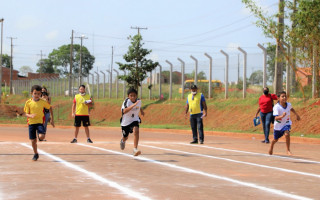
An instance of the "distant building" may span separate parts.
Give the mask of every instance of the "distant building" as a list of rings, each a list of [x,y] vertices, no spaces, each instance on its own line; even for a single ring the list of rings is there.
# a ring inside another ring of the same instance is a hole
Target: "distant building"
[[[29,72],[27,77],[19,75],[19,71],[17,70],[13,70],[12,76],[12,80],[29,80],[43,78],[59,78],[59,74],[51,73],[31,73]],[[2,82],[3,86],[5,84],[9,85],[10,83],[10,68],[2,67],[1,66],[2,74]]]

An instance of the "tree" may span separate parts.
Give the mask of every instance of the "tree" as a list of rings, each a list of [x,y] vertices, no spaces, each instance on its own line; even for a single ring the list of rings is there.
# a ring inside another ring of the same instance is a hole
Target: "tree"
[[[26,76],[27,76],[28,72],[33,72],[33,71],[30,66],[24,66],[20,67],[19,71],[21,75]]]
[[[128,74],[119,76],[119,79],[126,81],[128,83],[129,87],[132,87],[138,90],[138,87],[141,86],[141,82],[147,77],[147,72],[149,72],[156,68],[158,66],[158,62],[154,62],[150,59],[146,59],[146,56],[152,52],[151,50],[148,50],[141,47],[145,44],[143,43],[142,42],[142,38],[140,34],[138,34],[134,36],[133,37],[129,36],[130,41],[131,39],[131,44],[128,48],[128,49],[127,53],[123,56],[124,60],[128,63],[124,64],[119,62],[115,62],[119,65],[119,69],[123,71],[124,70],[128,71]]]
[[[2,57],[2,65],[7,68],[10,68],[10,61],[11,57],[9,55],[5,54],[3,54]]]
[[[37,71],[37,72],[42,73],[55,73],[55,70],[53,66],[53,62],[49,59],[41,59],[43,60],[39,60],[37,64],[38,68],[39,67]]]
[[[199,73],[198,71],[197,78],[199,80],[206,80],[207,79],[206,76],[205,72],[201,71]],[[195,75],[195,70],[193,70],[191,74],[186,74],[188,79],[194,79]]]
[[[69,45],[65,45],[61,46],[57,49],[55,49],[49,54],[48,59],[52,62],[54,70],[60,74],[61,75],[68,75],[69,73],[70,57],[70,43]],[[91,55],[87,48],[84,46],[82,46],[82,72],[85,76],[89,74],[89,72],[93,67],[93,65],[95,61],[95,57]],[[73,74],[78,75],[79,71],[80,63],[80,45],[76,44],[74,45],[73,46],[73,51],[74,53],[72,70]]]
[[[262,70],[256,70],[258,71],[254,71],[251,75],[249,79],[250,79],[252,85],[261,85],[263,81],[263,74]]]

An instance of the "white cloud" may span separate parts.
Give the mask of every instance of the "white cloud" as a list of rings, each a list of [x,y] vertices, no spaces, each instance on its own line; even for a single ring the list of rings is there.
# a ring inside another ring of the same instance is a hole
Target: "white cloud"
[[[46,34],[45,37],[47,39],[51,40],[56,39],[59,33],[59,31],[55,30],[53,31],[52,31]]]
[[[33,16],[29,15],[24,16],[20,17],[16,23],[17,28],[20,29],[24,30],[31,29],[38,27],[41,23],[41,21],[37,18]]]

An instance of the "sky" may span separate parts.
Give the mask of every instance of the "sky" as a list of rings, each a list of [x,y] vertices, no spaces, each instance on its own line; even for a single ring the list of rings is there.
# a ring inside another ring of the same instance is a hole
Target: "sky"
[[[88,39],[83,40],[83,44],[96,59],[93,70],[98,71],[110,69],[111,61],[111,47],[114,47],[113,69],[119,68],[114,62],[124,62],[122,57],[127,51],[130,42],[128,36],[137,34],[137,30],[130,27],[137,27],[148,28],[140,30],[144,43],[144,48],[152,50],[149,58],[160,63],[165,71],[170,69],[166,59],[174,65],[173,70],[180,71],[181,65],[177,58],[181,58],[186,64],[186,73],[190,73],[194,69],[195,63],[190,57],[191,55],[198,59],[199,63],[198,71],[203,71],[208,74],[209,60],[203,53],[209,54],[213,59],[213,72],[212,77],[223,81],[226,56],[220,53],[220,49],[229,54],[229,81],[237,81],[238,73],[238,55],[240,66],[240,77],[242,77],[243,63],[243,54],[236,48],[240,46],[248,53],[247,77],[255,70],[262,70],[263,58],[262,50],[257,47],[258,43],[264,44],[275,41],[264,36],[262,30],[255,25],[256,19],[240,0],[144,0],[93,0],[89,1],[81,0],[30,0],[26,1],[20,0],[0,0],[0,18],[4,18],[3,53],[10,55],[11,47],[9,37],[14,37],[13,44],[13,67],[18,70],[23,66],[30,66],[34,72],[39,68],[35,65],[39,61],[41,50],[45,59],[55,48],[70,43],[71,31],[74,30],[76,38],[85,35]],[[277,0],[255,0],[268,14],[277,11]],[[73,43],[80,44],[80,39],[75,38]]]

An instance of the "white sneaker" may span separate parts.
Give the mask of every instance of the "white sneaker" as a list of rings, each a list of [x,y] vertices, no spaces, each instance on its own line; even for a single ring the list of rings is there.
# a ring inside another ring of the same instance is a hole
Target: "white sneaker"
[[[135,156],[137,156],[141,154],[141,151],[135,148],[134,147],[133,154]]]
[[[120,145],[121,150],[124,150],[125,148],[125,141],[124,143],[122,139],[121,138]]]

